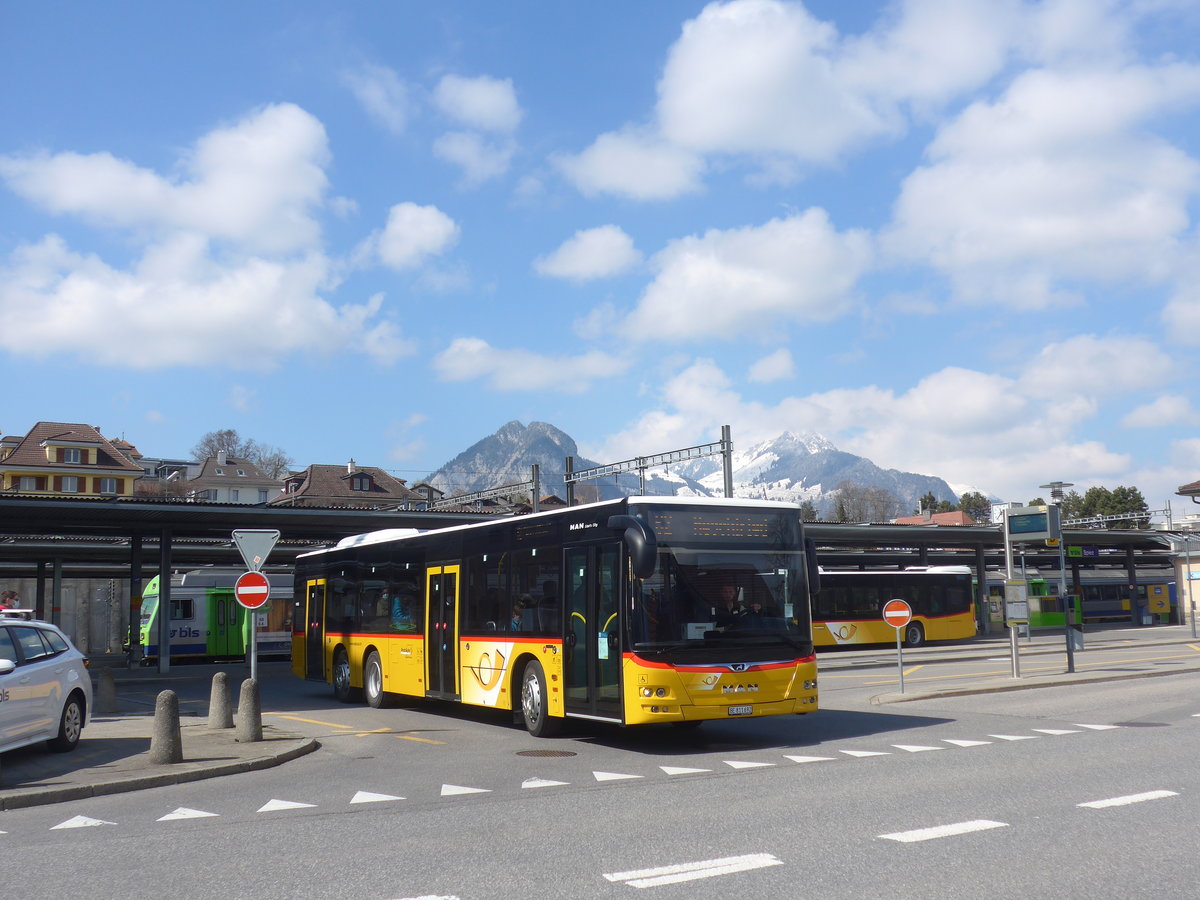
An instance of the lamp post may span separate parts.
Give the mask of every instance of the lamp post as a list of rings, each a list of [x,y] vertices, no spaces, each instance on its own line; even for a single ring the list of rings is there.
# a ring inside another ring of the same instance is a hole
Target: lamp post
[[[1067,668],[1069,673],[1075,672],[1073,629],[1074,608],[1068,597],[1066,590],[1065,563],[1065,551],[1064,540],[1060,534],[1058,545],[1059,567],[1059,595],[1063,606],[1064,618],[1064,630],[1067,658]],[[1050,491],[1051,503],[1061,508],[1061,503],[1064,497],[1064,488],[1074,487],[1072,483],[1055,481],[1039,487]]]

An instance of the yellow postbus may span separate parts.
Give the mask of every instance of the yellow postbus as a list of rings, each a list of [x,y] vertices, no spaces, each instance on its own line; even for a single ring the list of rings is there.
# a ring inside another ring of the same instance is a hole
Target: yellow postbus
[[[954,640],[974,637],[977,632],[973,596],[973,577],[968,566],[927,566],[892,570],[821,570],[820,590],[815,599],[813,615],[813,633],[816,646],[836,646],[896,642],[896,629],[881,618],[883,605],[894,598],[906,601],[912,609],[913,619],[903,630],[902,639],[907,646],[917,646],[928,640]]]
[[[695,724],[708,720],[810,712],[817,710],[817,674],[809,605],[817,577],[815,548],[805,540],[798,506],[764,501],[634,497],[483,523],[423,532],[386,532],[359,536],[297,558],[292,665],[297,676],[331,683],[336,697],[347,702],[363,697],[371,707],[385,706],[402,696],[439,699],[508,710],[536,736],[553,734],[567,718],[635,725],[651,723]]]

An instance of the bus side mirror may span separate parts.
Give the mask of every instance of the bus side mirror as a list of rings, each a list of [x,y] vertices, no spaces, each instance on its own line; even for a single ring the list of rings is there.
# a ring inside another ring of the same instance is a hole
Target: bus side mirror
[[[818,563],[815,541],[811,538],[806,537],[804,541],[805,553],[808,573],[809,591],[810,595],[815,595],[820,592],[820,573]]]
[[[633,575],[640,579],[649,578],[655,571],[657,560],[657,542],[654,533],[646,524],[636,517],[624,515],[610,517],[607,524],[609,528],[615,530],[624,529],[623,538],[630,555]]]

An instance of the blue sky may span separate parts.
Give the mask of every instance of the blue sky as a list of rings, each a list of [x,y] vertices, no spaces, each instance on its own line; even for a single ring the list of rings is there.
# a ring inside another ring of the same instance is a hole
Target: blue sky
[[[39,420],[85,421],[153,456],[184,456],[205,432],[226,427],[289,452],[298,466],[356,460],[415,480],[511,419],[548,421],[574,436],[585,455],[607,462],[716,440],[725,423],[740,447],[791,431],[816,433],[885,467],[930,474],[1007,499],[1028,500],[1049,480],[1140,487],[1153,508],[1200,475],[1200,234],[1196,228],[1200,187],[1200,5],[1182,0],[913,0],[893,3],[779,2],[450,3],[6,3],[0,13],[0,279],[0,346],[8,360],[0,431],[21,434]]]

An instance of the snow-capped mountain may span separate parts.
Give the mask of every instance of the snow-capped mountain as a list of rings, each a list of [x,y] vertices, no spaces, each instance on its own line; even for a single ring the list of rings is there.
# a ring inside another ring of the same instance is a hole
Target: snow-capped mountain
[[[917,508],[920,497],[931,491],[937,499],[955,500],[957,496],[942,478],[879,468],[870,460],[839,450],[822,435],[785,432],[777,438],[746,447],[739,446],[734,435],[733,474],[735,496],[796,502],[811,501],[822,515],[833,513],[839,485],[847,481],[864,488],[883,488],[897,500],[896,514],[908,514]],[[565,497],[564,458],[573,455],[576,471],[600,464],[578,456],[576,441],[549,423],[533,422],[528,427],[515,420],[470,447],[425,479],[449,494],[460,494],[529,479],[532,463],[540,465],[542,493]],[[710,457],[646,471],[646,494],[658,495],[722,496],[723,475],[720,457]],[[578,499],[606,498],[635,493],[640,489],[636,473],[578,486]],[[663,452],[663,448],[648,448],[647,453]]]

